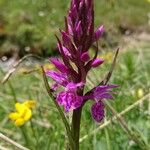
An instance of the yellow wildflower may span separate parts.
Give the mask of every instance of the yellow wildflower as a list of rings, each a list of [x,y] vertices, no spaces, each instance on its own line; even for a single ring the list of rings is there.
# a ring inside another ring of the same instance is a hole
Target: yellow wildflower
[[[34,100],[27,100],[29,101],[25,101],[23,104],[27,106],[29,109],[30,107],[30,109],[35,107],[36,103]]]
[[[53,64],[52,64],[47,63],[43,65],[45,71],[46,70],[51,70],[55,68]],[[39,64],[35,65],[35,69],[39,71],[40,72],[42,72],[41,67],[41,65],[37,65]]]
[[[44,66],[44,70],[49,70],[54,69],[54,65],[52,64],[47,63],[45,64],[44,64],[43,68]]]
[[[139,88],[141,89],[138,89],[137,94],[138,98],[142,98],[144,96],[144,92],[143,89]]]
[[[25,68],[20,68],[19,71],[19,73],[25,73],[29,71]]]
[[[35,107],[35,101],[31,100],[27,100],[29,101],[25,101],[24,103],[17,103],[15,104],[16,112],[13,112],[9,114],[9,118],[13,121],[14,121],[15,125],[17,126],[21,126],[26,122],[31,119],[32,115],[32,111],[31,109]]]
[[[102,57],[105,61],[110,62],[112,61],[113,57],[113,53],[111,52],[107,52],[107,53],[101,56],[101,59]]]

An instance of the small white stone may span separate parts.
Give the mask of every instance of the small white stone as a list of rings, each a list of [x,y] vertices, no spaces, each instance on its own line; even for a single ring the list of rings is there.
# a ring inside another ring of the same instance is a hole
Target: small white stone
[[[4,56],[0,59],[4,62],[8,60],[7,56]]]
[[[38,14],[41,18],[42,17],[46,15],[45,14],[43,11],[39,11]]]
[[[25,51],[28,52],[32,49],[28,46],[26,48],[25,46]]]

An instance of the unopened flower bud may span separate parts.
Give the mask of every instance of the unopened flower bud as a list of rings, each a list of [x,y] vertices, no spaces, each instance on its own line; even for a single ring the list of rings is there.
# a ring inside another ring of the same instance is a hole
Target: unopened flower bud
[[[89,52],[86,52],[81,55],[81,59],[84,63],[85,62],[89,61],[90,57],[88,53]]]
[[[92,67],[97,67],[103,63],[105,61],[102,59],[98,59],[98,58],[94,60],[92,64]]]

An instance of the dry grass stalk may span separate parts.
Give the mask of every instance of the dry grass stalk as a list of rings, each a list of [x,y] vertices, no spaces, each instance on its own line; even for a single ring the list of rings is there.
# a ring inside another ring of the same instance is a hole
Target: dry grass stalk
[[[0,133],[0,139],[14,146],[20,150],[29,150],[29,149],[23,146],[16,142],[4,135],[5,134]]]

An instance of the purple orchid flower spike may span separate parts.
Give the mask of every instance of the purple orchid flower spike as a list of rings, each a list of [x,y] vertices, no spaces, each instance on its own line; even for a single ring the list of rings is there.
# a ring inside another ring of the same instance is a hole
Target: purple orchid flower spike
[[[56,99],[59,105],[64,106],[65,112],[74,111],[79,109],[89,100],[95,101],[91,108],[92,115],[95,121],[100,122],[104,117],[104,106],[103,99],[113,99],[112,89],[118,87],[114,85],[105,85],[97,86],[87,92],[89,94],[84,94],[84,88],[86,85],[86,81],[88,72],[93,68],[93,69],[103,64],[104,60],[97,57],[98,53],[98,49],[95,53],[94,57],[90,56],[89,50],[91,46],[101,38],[104,32],[104,26],[99,26],[95,31],[94,26],[94,0],[72,0],[68,14],[65,19],[65,30],[60,30],[61,36],[61,40],[56,36],[58,43],[58,48],[62,59],[55,58],[51,58],[50,61],[54,64],[58,71],[53,71],[47,70],[46,73],[47,76],[52,78],[55,82],[53,89],[55,90],[57,97]],[[57,94],[57,89],[62,86],[61,90]]]
[[[89,51],[91,46],[101,38],[104,32],[104,26],[99,26],[95,31],[94,26],[94,0],[71,0],[70,10],[69,8],[68,14],[65,18],[65,29],[60,31],[61,37],[60,39],[56,36],[58,42],[57,46],[60,53],[61,59],[55,58],[51,58],[50,60],[56,67],[57,71],[47,70],[46,75],[54,80],[54,83],[52,87],[52,92],[55,92],[56,97],[56,101],[59,105],[63,107],[66,113],[73,110],[71,129],[71,135],[75,143],[74,148],[69,148],[72,149],[79,150],[79,142],[80,124],[82,109],[85,103],[89,101],[93,101],[93,105],[91,107],[91,111],[93,119],[98,123],[102,121],[105,115],[105,109],[104,100],[109,99],[113,99],[113,94],[112,90],[118,86],[114,85],[106,85],[112,73],[118,52],[116,53],[113,64],[107,77],[97,86],[90,90],[85,93],[84,88],[85,90],[87,77],[89,71],[98,67],[104,63],[104,60],[100,58],[97,58],[98,54],[98,47],[94,52],[94,56],[90,56],[90,52]]]

